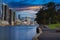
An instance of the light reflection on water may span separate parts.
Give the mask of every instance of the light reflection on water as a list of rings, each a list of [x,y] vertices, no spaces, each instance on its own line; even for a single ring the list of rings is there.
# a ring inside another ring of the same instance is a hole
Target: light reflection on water
[[[17,27],[13,26],[15,27],[9,26],[11,27],[0,27],[0,40],[32,40],[33,37],[36,33],[36,26],[15,26]]]

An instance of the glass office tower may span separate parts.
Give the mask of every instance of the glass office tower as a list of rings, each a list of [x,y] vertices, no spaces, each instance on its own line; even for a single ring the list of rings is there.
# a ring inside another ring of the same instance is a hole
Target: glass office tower
[[[9,10],[7,5],[3,3],[2,6],[2,20],[4,21],[8,21]]]
[[[15,14],[17,13],[13,12],[13,20],[15,23],[16,19],[16,15]]]
[[[14,25],[15,19],[15,13],[10,7],[9,9],[7,5],[3,3],[2,6],[2,21],[6,21],[7,22],[11,25]]]
[[[11,9],[9,9],[9,23],[10,25],[14,25],[15,19],[15,12]]]

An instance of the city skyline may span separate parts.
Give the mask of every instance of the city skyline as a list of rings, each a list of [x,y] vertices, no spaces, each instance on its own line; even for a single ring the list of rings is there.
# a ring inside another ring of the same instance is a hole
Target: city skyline
[[[39,11],[40,7],[40,6],[43,6],[41,5],[47,3],[51,1],[57,3],[55,4],[60,4],[60,1],[56,0],[3,0],[3,3],[6,3],[8,6],[14,10],[16,10],[16,14],[18,14],[15,16],[19,17],[17,15],[21,15],[21,17],[27,17],[25,16],[31,17],[31,15],[34,19],[36,13]],[[41,8],[42,8],[43,7],[41,7]]]

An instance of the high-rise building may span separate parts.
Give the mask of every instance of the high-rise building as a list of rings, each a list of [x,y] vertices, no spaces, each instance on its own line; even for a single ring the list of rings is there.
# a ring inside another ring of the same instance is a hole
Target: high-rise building
[[[5,4],[2,4],[2,21],[5,21],[2,23],[7,22],[10,24],[8,25],[14,25],[15,19],[15,13],[11,8],[7,8],[9,7]]]
[[[13,13],[11,9],[9,9],[9,21],[8,21],[11,26],[12,24],[12,13]]]
[[[15,16],[16,13],[14,11],[12,17],[13,15],[13,26],[15,24],[16,20],[16,14]]]
[[[13,12],[13,20],[15,23],[16,19],[16,15],[15,14],[17,13]]]
[[[15,19],[15,12],[11,9],[9,9],[9,23],[10,25],[14,25]]]
[[[4,21],[8,21],[8,17],[9,11],[8,13],[9,10],[7,5],[6,4],[2,4],[2,20]]]

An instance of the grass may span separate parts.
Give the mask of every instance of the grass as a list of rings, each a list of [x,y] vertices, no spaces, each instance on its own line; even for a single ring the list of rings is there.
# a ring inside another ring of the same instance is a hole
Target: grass
[[[60,23],[56,23],[58,24],[52,24],[48,25],[49,28],[54,29],[59,27],[60,29]]]

